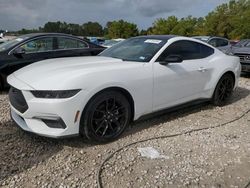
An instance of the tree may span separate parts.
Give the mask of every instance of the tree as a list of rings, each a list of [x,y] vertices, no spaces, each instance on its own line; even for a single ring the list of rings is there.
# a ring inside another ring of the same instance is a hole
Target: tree
[[[101,25],[97,22],[90,22],[83,24],[83,27],[82,25],[84,32],[85,36],[103,36],[103,29]]]
[[[193,36],[206,35],[205,21],[204,18],[200,17],[201,18],[198,18],[195,25],[193,30],[193,34],[192,34]]]
[[[139,33],[139,35],[147,35],[149,33],[147,32],[149,31],[145,30],[142,29]]]
[[[229,36],[230,38],[239,39],[246,38],[250,38],[250,1],[248,0],[241,0],[237,1],[230,1],[229,4],[230,14],[234,15],[230,18],[230,22],[232,27],[231,33],[230,31]]]
[[[207,29],[207,34],[210,35],[216,35],[225,37],[230,38],[238,39],[242,38],[246,38],[250,37],[250,1],[248,0],[242,0],[234,1],[236,0],[232,0],[228,3],[226,3],[219,6],[213,11],[208,14],[205,18],[205,26]]]
[[[172,30],[175,28],[178,23],[178,18],[174,16],[171,16],[166,19],[162,18],[156,20],[153,24],[152,30],[151,30],[150,34],[173,34]]]
[[[119,21],[108,22],[106,28],[107,26],[107,36],[110,38],[127,38],[135,36],[137,36],[139,33],[138,29],[136,24],[127,22],[123,20],[119,20]]]
[[[176,35],[187,36],[193,36],[194,32],[194,28],[195,28],[197,22],[197,18],[193,18],[192,16],[188,16],[187,18],[183,18],[180,20],[179,21],[177,25],[172,29],[172,33]]]
[[[60,28],[62,27],[63,23],[62,23],[58,21],[59,22],[49,22],[44,25],[43,31],[46,32],[61,32],[61,29]]]
[[[25,28],[21,29],[20,31],[16,32],[21,35],[32,33],[37,33],[42,31],[35,29],[23,29]]]

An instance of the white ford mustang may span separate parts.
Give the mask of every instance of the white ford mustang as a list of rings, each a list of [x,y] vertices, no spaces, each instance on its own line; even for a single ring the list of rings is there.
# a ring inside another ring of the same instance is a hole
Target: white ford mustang
[[[7,80],[11,87],[9,94],[12,118],[23,130],[49,137],[61,137],[81,134],[94,141],[105,142],[115,139],[122,133],[130,122],[148,114],[194,101],[201,100],[210,100],[213,104],[221,106],[227,102],[238,82],[241,70],[238,57],[228,56],[211,46],[195,39],[175,36],[141,36],[126,40],[106,50],[96,57],[77,57],[45,60],[26,67],[10,75]]]

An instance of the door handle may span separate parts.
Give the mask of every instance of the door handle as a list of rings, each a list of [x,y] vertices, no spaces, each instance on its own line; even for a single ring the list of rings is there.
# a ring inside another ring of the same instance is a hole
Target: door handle
[[[207,69],[203,67],[201,67],[197,70],[200,72],[202,72],[202,73],[207,71]]]

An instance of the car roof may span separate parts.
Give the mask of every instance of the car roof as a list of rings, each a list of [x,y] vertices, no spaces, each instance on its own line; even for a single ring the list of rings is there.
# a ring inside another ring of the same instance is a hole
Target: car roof
[[[191,38],[211,38],[211,36],[207,36],[203,35],[205,36],[194,36]]]
[[[26,34],[19,37],[28,38],[30,38],[42,36],[64,36],[77,37],[78,39],[78,37],[73,35],[61,33],[29,33],[31,34]]]
[[[221,39],[228,40],[227,38],[216,36],[195,36],[192,38],[202,38],[208,40],[215,38],[217,39]]]
[[[163,40],[167,41],[172,38],[177,37],[176,35],[145,35],[143,36],[138,36],[133,38],[137,38],[150,39]]]

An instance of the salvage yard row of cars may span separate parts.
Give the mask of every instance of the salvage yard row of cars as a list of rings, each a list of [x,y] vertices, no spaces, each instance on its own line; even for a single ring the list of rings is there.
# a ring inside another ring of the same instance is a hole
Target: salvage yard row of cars
[[[11,116],[15,123],[24,130],[43,136],[55,138],[82,135],[93,141],[100,142],[109,142],[119,137],[130,123],[149,114],[195,102],[209,101],[218,106],[225,105],[237,86],[241,71],[241,66],[239,57],[227,55],[208,43],[192,38],[168,35],[153,35],[134,37],[121,42],[112,47],[106,49],[83,40],[61,34],[36,34],[21,37],[0,46],[3,55],[0,55],[1,70],[13,71],[11,67],[25,67],[16,71],[7,77],[7,81],[10,86],[9,96],[11,108]],[[25,58],[29,59],[27,64]]]

